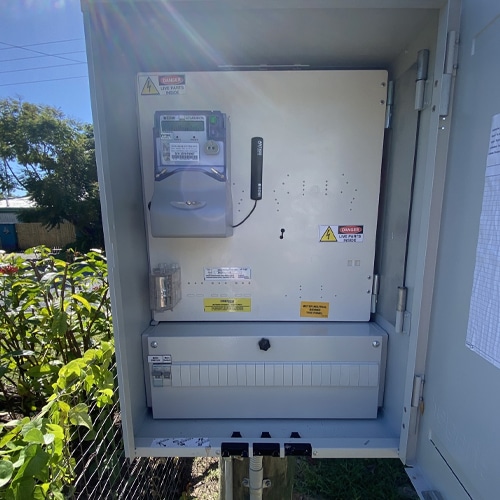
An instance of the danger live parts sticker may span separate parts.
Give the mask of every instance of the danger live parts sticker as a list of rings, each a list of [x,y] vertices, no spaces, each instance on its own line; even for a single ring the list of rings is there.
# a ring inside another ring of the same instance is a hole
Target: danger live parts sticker
[[[359,243],[363,241],[364,231],[364,225],[319,225],[319,242],[330,242],[334,243],[338,242],[355,243]]]
[[[251,298],[205,298],[204,301],[204,312],[234,313],[241,312],[251,312]]]
[[[186,76],[183,74],[165,74],[163,75],[146,75],[142,76],[143,81],[141,87],[141,95],[169,95],[184,94],[186,90]],[[141,85],[141,80],[139,80],[139,81]]]
[[[302,301],[300,304],[300,317],[328,318],[329,314],[329,302],[308,302]]]

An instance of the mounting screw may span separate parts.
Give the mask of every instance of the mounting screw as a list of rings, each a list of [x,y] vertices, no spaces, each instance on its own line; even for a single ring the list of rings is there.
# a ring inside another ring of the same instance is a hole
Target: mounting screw
[[[272,484],[270,479],[264,479],[262,484],[263,488],[270,488]]]
[[[378,348],[380,346],[380,342],[375,340],[375,341],[372,342],[372,346],[375,348]]]
[[[266,351],[270,349],[271,345],[269,339],[265,338],[263,338],[259,340],[258,345],[260,349],[261,350]]]
[[[156,341],[152,341],[150,344],[152,348],[157,348],[158,346],[158,342]]]

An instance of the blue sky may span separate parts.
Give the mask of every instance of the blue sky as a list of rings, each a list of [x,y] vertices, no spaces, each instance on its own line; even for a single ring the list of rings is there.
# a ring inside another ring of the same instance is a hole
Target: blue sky
[[[25,101],[54,106],[60,109],[69,117],[85,122],[92,122],[86,60],[83,21],[79,0],[0,0],[0,98],[21,96]]]

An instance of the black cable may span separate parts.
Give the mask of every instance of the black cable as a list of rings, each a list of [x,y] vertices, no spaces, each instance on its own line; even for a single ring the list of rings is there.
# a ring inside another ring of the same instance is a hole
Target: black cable
[[[61,67],[73,66],[77,65],[86,64],[85,62],[74,62],[72,63],[60,64],[56,65],[52,65],[40,67],[35,67],[18,69],[10,70],[0,71],[0,74],[22,72],[40,70],[56,68]]]
[[[7,84],[0,84],[0,87],[13,86],[15,86],[27,84],[40,83],[56,81],[85,78],[88,79],[88,75],[83,75],[81,76],[67,77],[57,78],[38,80],[26,81],[9,83]]]
[[[13,48],[19,48],[24,49],[24,48],[37,46],[53,44],[64,43],[75,41],[81,41],[85,39],[83,38],[73,38],[69,39],[63,39],[54,41],[42,42],[35,43],[31,44],[19,45],[14,46],[5,42],[0,42],[0,44],[9,45],[11,45],[11,46],[3,48],[0,48],[0,52],[2,50],[9,50]]]
[[[37,55],[24,57],[20,57],[8,59],[0,59],[0,63],[10,62],[17,61],[33,59],[37,59],[41,58],[57,56],[62,55],[68,55],[81,53],[85,53],[85,50],[81,50],[77,51],[74,51],[62,52],[51,54],[41,55]],[[2,50],[1,47],[0,50]]]
[[[413,158],[412,173],[410,191],[410,195],[408,215],[408,224],[406,238],[406,243],[404,261],[404,266],[402,282],[402,286],[406,287],[407,268],[408,260],[410,238],[411,222],[413,210],[414,197],[415,193],[415,182],[418,158],[418,152],[420,131],[421,121],[421,112],[419,109],[417,116],[416,131],[415,144]]]
[[[52,55],[45,52],[27,48],[24,46],[16,45],[5,42],[0,41],[0,44],[8,46],[3,48],[0,50],[5,50],[9,48],[12,49],[21,49],[30,52],[46,56],[49,56],[54,57],[58,59],[66,60],[72,62],[77,62],[81,63],[85,61],[80,61],[62,56]]]
[[[235,228],[240,226],[251,216],[255,209],[257,205],[257,201],[256,199],[253,207],[246,217],[240,222],[237,224],[232,226],[232,228]]]

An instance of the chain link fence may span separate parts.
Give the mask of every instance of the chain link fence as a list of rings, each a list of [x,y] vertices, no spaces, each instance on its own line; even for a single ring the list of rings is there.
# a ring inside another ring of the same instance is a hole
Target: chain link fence
[[[115,404],[100,408],[94,403],[90,405],[89,410],[94,426],[93,431],[79,426],[72,437],[71,444],[71,458],[76,475],[72,490],[67,494],[67,498],[73,500],[139,500],[144,499],[179,500],[190,479],[191,470],[188,460],[179,458],[157,458],[141,457],[131,461],[125,457],[122,439],[120,412],[117,394]]]

